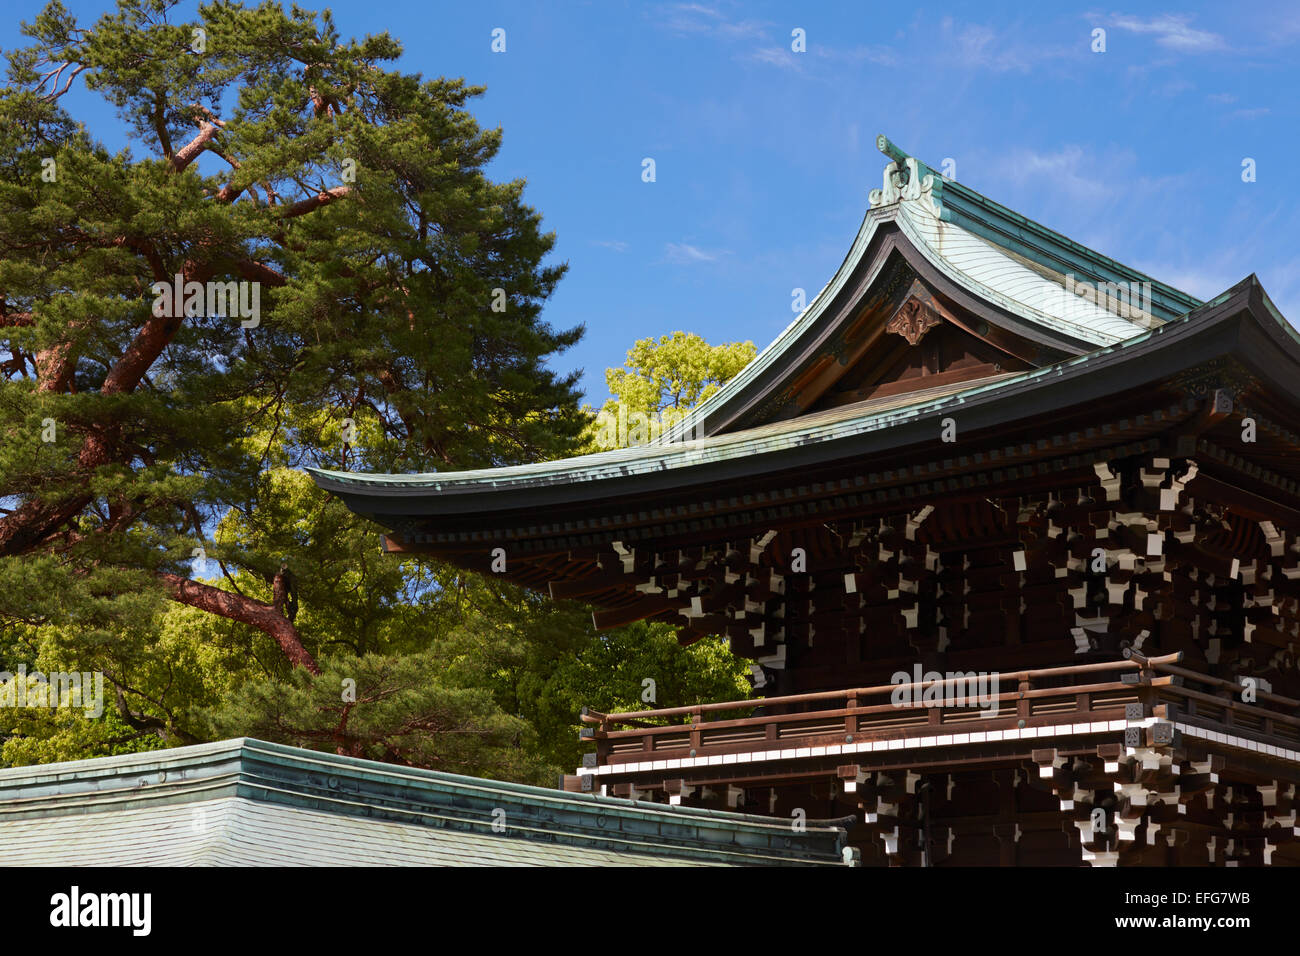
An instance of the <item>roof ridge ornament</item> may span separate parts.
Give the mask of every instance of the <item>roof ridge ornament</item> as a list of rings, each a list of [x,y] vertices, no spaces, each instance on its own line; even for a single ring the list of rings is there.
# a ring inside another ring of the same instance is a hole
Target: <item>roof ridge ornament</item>
[[[941,187],[936,189],[936,178],[932,171],[914,157],[906,153],[881,134],[876,137],[876,147],[893,161],[884,168],[882,188],[870,190],[869,197],[869,208],[879,208],[904,200],[928,200],[924,205],[937,216],[941,212],[940,199]]]

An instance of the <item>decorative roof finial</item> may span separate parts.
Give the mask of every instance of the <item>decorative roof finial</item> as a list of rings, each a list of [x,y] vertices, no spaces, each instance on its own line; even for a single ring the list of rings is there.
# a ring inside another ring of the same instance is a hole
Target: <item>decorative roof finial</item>
[[[900,200],[916,200],[924,196],[937,208],[941,187],[937,178],[929,168],[894,144],[884,134],[876,136],[876,147],[893,161],[885,167],[882,189],[869,192],[869,203],[872,208],[889,205]]]
[[[889,140],[883,133],[876,137],[876,143],[877,149],[897,163],[901,169],[905,166],[908,154],[903,151]]]
[[[916,163],[909,164],[909,156],[895,145],[883,134],[879,134],[876,139],[877,149],[893,160],[894,170],[886,170],[886,178],[889,178],[892,171],[893,186],[900,191],[907,185],[910,180],[911,169]]]

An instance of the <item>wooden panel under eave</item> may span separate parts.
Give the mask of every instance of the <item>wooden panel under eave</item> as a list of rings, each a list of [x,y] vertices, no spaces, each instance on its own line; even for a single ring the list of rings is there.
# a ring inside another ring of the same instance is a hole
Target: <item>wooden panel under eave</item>
[[[817,325],[804,329],[799,339],[786,344],[784,350],[762,374],[709,414],[707,435],[728,433],[798,414],[809,406],[788,401],[794,393],[789,384],[827,354],[842,356],[859,351],[846,344],[846,330],[856,331],[864,306],[873,314],[873,321],[886,321],[920,281],[929,300],[970,334],[1024,364],[1007,361],[1016,367],[1040,366],[1086,352],[1095,347],[1046,327],[1024,322],[997,305],[982,300],[935,268],[891,222],[880,228],[849,283],[840,292],[835,302],[824,310]],[[815,384],[822,389],[827,383],[820,378]],[[887,313],[882,319],[874,318],[882,309]],[[806,392],[813,399],[815,390]]]

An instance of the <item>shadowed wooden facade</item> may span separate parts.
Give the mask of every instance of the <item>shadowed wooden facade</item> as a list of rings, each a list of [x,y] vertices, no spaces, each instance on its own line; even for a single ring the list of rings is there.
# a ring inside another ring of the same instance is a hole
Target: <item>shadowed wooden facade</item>
[[[1252,276],[1205,304],[1085,248],[936,173],[880,138],[891,161],[848,258],[803,314],[743,372],[658,443],[562,461],[468,473],[402,476],[315,472],[318,483],[390,529],[388,550],[424,552],[594,607],[598,628],[650,618],[675,624],[684,643],[715,633],[752,664],[758,700],[631,714],[583,714],[594,751],[568,783],[571,788],[807,818],[858,817],[850,838],[867,864],[1297,864],[1295,801],[1300,775],[1300,541],[1300,340]],[[898,699],[934,689],[932,673],[961,690],[968,675],[997,675],[997,688],[973,706]]]

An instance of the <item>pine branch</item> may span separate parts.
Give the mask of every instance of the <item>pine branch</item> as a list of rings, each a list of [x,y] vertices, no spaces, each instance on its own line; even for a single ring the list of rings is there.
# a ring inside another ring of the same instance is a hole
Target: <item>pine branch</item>
[[[285,207],[282,214],[285,218],[290,218],[303,215],[350,194],[354,190],[349,186],[339,186],[319,191],[316,195],[292,203]]]
[[[294,624],[280,614],[269,604],[166,572],[157,572],[156,576],[166,587],[172,599],[180,603],[256,628],[276,640],[289,662],[296,667],[302,667],[313,674],[321,674],[320,666],[302,644]]]

